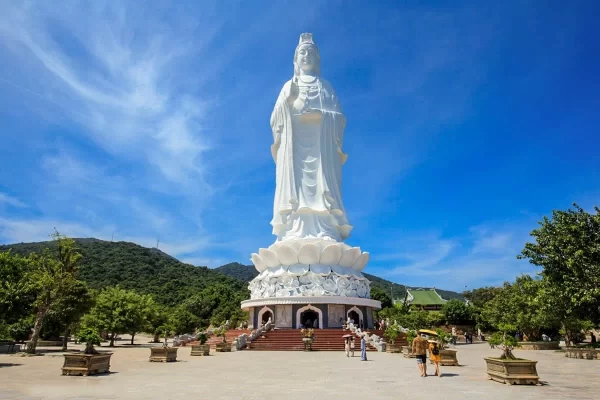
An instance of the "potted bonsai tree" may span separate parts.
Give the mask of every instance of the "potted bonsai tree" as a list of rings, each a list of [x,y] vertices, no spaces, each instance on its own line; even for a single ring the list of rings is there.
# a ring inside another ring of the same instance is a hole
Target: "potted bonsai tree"
[[[487,366],[487,372],[489,379],[504,383],[515,384],[536,384],[540,381],[536,368],[537,361],[517,358],[512,353],[513,349],[520,345],[514,336],[507,333],[513,330],[511,326],[505,325],[500,327],[502,331],[494,333],[488,341],[491,345],[502,349],[502,353],[500,357],[489,357],[485,358]]]
[[[390,341],[386,345],[386,352],[391,353],[402,353],[402,345],[395,343],[397,339],[401,333],[400,328],[396,325],[393,324],[385,328],[384,337]]]
[[[193,344],[191,347],[191,351],[190,355],[193,356],[208,356],[210,352],[210,345],[206,343],[208,339],[208,335],[204,332],[200,332],[197,336],[197,340],[199,341],[199,344]]]
[[[169,347],[167,340],[172,328],[168,325],[163,325],[160,329],[164,334],[164,341],[161,347],[150,347],[151,353],[149,359],[150,362],[173,362],[177,361],[177,355],[178,347]]]
[[[79,343],[85,343],[85,350],[81,353],[70,353],[64,355],[64,363],[62,369],[62,375],[81,375],[86,376],[94,374],[109,372],[110,366],[110,359],[113,353],[109,352],[97,352],[94,345],[100,345],[101,338],[97,330],[90,327],[84,327],[78,333],[77,338]]]
[[[312,343],[314,340],[314,329],[311,328],[307,329],[303,328],[300,332],[301,333],[302,339],[304,346],[304,351],[311,351],[312,349]]]
[[[227,331],[225,327],[226,326],[221,326],[213,331],[214,334],[219,337],[222,337],[222,342],[216,344],[216,352],[230,352],[231,350],[231,344],[226,341],[226,335]]]
[[[456,355],[457,351],[453,349],[449,349],[448,346],[452,339],[451,335],[445,331],[441,329],[437,329],[437,339],[439,344],[440,350],[440,357],[441,355],[440,365],[445,366],[459,366]]]

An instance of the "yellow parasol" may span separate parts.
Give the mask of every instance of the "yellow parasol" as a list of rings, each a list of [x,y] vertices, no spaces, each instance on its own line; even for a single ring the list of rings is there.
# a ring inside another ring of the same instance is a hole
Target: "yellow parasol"
[[[421,329],[417,331],[419,332],[417,333],[423,333],[431,335],[438,336],[437,332],[434,331],[429,329]]]

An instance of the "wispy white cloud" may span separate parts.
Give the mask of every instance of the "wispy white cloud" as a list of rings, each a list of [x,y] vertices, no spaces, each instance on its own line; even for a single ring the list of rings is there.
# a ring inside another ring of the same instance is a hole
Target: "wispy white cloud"
[[[4,203],[5,204],[10,206],[19,208],[23,208],[27,207],[27,205],[15,197],[9,195],[4,193],[0,192],[0,204]]]
[[[201,124],[211,99],[187,89],[178,75],[185,69],[186,62],[211,40],[216,28],[206,20],[201,32],[178,30],[176,26],[155,21],[150,32],[146,21],[136,15],[134,3],[95,2],[91,8],[68,2],[59,7],[43,2],[27,2],[6,4],[4,23],[0,27],[0,38],[15,55],[37,66],[40,79],[28,83],[28,90],[41,94],[60,106],[63,112],[79,123],[84,134],[109,153],[145,164],[152,168],[152,174],[191,190],[206,182],[203,178],[202,153],[210,148],[210,141],[203,132]],[[191,39],[197,33],[196,41]]]
[[[503,281],[512,279],[522,273],[535,274],[538,270],[526,261],[515,258],[529,238],[528,233],[535,224],[533,219],[511,223],[488,222],[469,228],[463,235],[447,238],[440,234],[413,232],[388,243],[387,247],[391,246],[399,250],[376,256],[372,259],[370,270],[377,274],[409,285],[432,286],[461,291],[467,288],[479,287],[483,285],[500,285]]]

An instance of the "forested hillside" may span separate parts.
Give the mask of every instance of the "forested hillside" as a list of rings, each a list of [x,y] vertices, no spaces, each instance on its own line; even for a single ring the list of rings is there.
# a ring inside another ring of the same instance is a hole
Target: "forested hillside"
[[[248,298],[247,283],[224,275],[215,270],[204,267],[196,267],[182,262],[155,248],[146,248],[133,243],[125,242],[112,242],[95,239],[75,239],[78,248],[83,256],[82,263],[79,273],[79,278],[85,281],[90,287],[98,289],[119,285],[123,289],[134,290],[139,293],[150,294],[160,303],[171,306],[179,303],[206,288],[218,284],[228,285],[232,290],[239,292]],[[26,255],[33,252],[41,252],[44,248],[54,246],[55,242],[40,242],[36,243],[23,243],[0,246],[0,252],[11,249],[14,254]]]

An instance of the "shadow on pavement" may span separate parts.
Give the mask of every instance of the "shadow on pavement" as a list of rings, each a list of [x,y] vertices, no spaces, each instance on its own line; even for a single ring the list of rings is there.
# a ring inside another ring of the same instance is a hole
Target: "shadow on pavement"
[[[0,363],[0,368],[9,367],[20,366],[24,364],[14,363]]]

